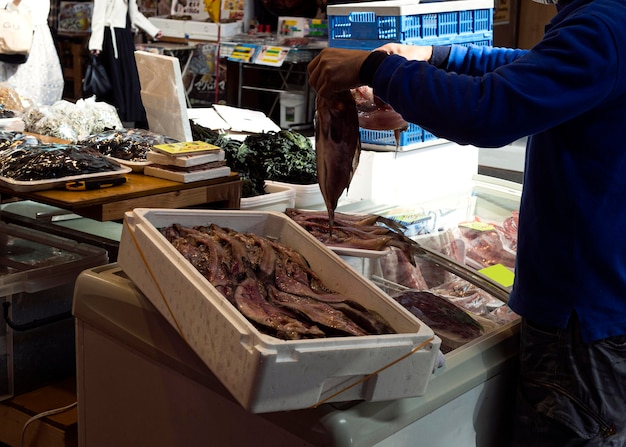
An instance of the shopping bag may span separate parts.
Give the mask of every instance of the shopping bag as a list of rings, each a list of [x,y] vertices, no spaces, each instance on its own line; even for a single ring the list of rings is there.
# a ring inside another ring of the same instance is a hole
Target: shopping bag
[[[34,30],[30,12],[22,8],[16,10],[12,9],[4,8],[0,10],[0,61],[16,64],[20,64],[26,62],[32,45]]]
[[[104,67],[100,63],[97,56],[91,53],[89,63],[86,68],[82,86],[83,90],[83,96],[86,97],[96,96],[97,99],[104,96],[111,92],[112,88],[108,75]]]

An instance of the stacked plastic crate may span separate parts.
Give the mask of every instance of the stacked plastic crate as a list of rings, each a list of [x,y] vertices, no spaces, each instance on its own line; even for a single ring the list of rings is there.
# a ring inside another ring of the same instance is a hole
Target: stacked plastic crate
[[[327,9],[330,47],[353,49],[371,50],[390,42],[418,45],[447,45],[451,44],[472,45],[491,45],[493,38],[493,0],[458,0],[423,3],[413,0],[389,0],[335,5],[329,5]],[[361,129],[361,141],[364,148],[384,150],[396,150],[396,141],[392,131],[376,131]],[[408,150],[418,148],[425,142],[436,139],[433,134],[414,124],[410,124],[408,129],[400,135],[398,150]]]

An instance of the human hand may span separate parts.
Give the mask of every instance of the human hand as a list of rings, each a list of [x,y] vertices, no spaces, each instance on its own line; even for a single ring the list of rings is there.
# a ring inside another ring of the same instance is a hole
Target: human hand
[[[161,38],[163,34],[161,30],[160,30],[155,34],[154,39],[157,40]]]
[[[359,76],[359,72],[362,64],[370,53],[369,51],[340,49],[336,48],[324,48],[308,65],[309,83],[314,90],[321,96],[329,96],[334,93],[341,91],[348,90],[362,85]]]
[[[94,49],[95,50],[90,50],[91,54],[96,55],[94,56],[99,56],[100,52],[100,50]]]
[[[432,56],[433,50],[432,46],[426,46],[410,45],[395,43],[388,43],[374,50],[375,51],[384,51],[390,54],[400,55],[401,56],[408,60],[423,61],[428,61]]]

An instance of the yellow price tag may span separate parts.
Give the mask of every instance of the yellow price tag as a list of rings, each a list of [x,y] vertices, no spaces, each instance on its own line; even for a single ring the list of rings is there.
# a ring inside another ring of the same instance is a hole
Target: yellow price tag
[[[490,231],[495,229],[495,227],[491,224],[475,221],[471,221],[473,222],[468,222],[459,224],[459,227],[460,226],[480,231]]]
[[[480,273],[493,280],[505,287],[509,287],[513,285],[514,281],[514,273],[509,269],[501,264],[496,264],[491,266],[478,270]]]

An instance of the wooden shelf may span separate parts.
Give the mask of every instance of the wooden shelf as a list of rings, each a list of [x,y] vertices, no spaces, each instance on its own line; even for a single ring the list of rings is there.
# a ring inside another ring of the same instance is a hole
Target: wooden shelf
[[[59,33],[57,41],[59,48],[59,52],[65,83],[64,97],[69,100],[77,100],[82,98],[82,81],[84,77],[85,69],[89,55],[88,46],[89,33]]]
[[[21,439],[23,427],[30,418],[43,412],[67,406],[77,401],[75,377],[64,381],[21,394],[0,403],[0,442],[13,447],[19,447]],[[77,447],[77,408],[73,407],[67,411],[38,419],[29,424],[25,432],[25,447]]]

